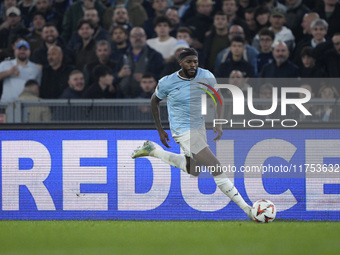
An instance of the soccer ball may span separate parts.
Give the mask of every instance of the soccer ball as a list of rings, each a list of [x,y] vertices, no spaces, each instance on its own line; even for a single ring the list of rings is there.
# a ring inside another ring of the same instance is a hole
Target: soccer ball
[[[253,219],[257,222],[263,223],[267,223],[271,222],[275,219],[276,215],[276,208],[274,204],[271,201],[267,200],[257,200],[253,205],[251,211]]]

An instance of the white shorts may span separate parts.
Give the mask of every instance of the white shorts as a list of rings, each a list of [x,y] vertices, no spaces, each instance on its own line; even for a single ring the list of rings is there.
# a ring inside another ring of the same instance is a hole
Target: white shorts
[[[190,130],[184,133],[179,135],[173,134],[172,135],[174,139],[180,146],[184,153],[186,157],[192,157],[192,153],[195,154],[199,153],[200,151],[209,146],[207,143],[206,130],[204,126],[203,128],[195,130]]]

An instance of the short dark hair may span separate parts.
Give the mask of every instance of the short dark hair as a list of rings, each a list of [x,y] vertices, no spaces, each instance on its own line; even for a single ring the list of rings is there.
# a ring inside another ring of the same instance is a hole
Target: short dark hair
[[[34,21],[32,20],[36,17],[35,16],[39,15],[43,17],[45,20],[46,22],[46,18],[44,13],[39,11],[38,11],[34,12],[34,14],[32,15],[32,19],[30,20]]]
[[[147,72],[143,74],[142,79],[145,78],[152,78],[156,80],[153,74],[149,72]]]
[[[228,16],[222,11],[217,11],[214,16],[214,17],[217,16]]]
[[[25,86],[26,87],[39,86],[39,84],[36,80],[32,79],[30,79],[26,81]]]
[[[43,28],[48,27],[53,27],[58,31],[56,24],[55,24],[51,22],[46,22],[44,26],[43,27]]]
[[[113,27],[112,30],[112,34],[113,34],[115,30],[119,29],[123,31],[128,37],[129,35],[129,30],[124,27],[126,26],[122,25],[117,25]]]
[[[314,54],[313,53],[313,47],[311,46],[307,46],[305,47],[301,50],[300,57],[308,56],[310,57],[315,58]]]
[[[69,74],[68,78],[69,80],[72,75],[80,73],[83,74],[83,72],[79,71],[81,70],[76,69],[74,70]]]
[[[188,56],[193,55],[198,57],[198,55],[197,51],[193,48],[184,48],[179,55],[178,59],[181,61],[183,59]]]
[[[92,20],[84,19],[80,19],[77,24],[77,30],[78,30],[83,26],[81,25],[87,24],[93,29],[95,28],[93,23]]]
[[[245,44],[245,39],[243,37],[239,36],[236,36],[232,38],[230,42],[230,46],[233,42],[239,42],[243,44]]]
[[[182,26],[183,27],[179,27],[177,31],[177,33],[188,33],[190,36],[191,38],[193,36],[192,31],[190,28]]]
[[[259,32],[259,34],[258,32],[259,36],[269,36],[273,41],[275,38],[275,33],[271,30],[269,30],[269,29],[265,27],[266,28],[262,28]]]
[[[167,23],[170,28],[171,24],[170,19],[166,16],[159,16],[155,18],[153,22],[154,29],[158,24],[163,23]]]
[[[113,74],[112,69],[107,66],[103,65],[99,65],[95,67],[93,71],[93,76],[94,76],[96,81],[98,82],[101,76],[102,77],[103,77],[109,74],[111,75]]]

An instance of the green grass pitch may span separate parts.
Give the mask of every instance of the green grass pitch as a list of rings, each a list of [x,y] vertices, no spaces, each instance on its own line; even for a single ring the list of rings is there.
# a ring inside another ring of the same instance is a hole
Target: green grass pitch
[[[245,254],[249,255],[258,254],[290,254],[316,254],[320,255],[333,254],[340,254],[340,222],[319,222],[279,221],[268,224],[261,224],[249,221],[0,221],[0,254],[10,255],[14,254],[37,255],[42,254],[46,255],[55,254],[95,255],[108,254],[146,254],[150,255],[179,254],[226,254],[234,255]]]

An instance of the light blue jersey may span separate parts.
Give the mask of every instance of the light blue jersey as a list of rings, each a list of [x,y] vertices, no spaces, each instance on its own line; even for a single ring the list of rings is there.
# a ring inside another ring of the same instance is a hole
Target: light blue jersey
[[[179,135],[191,129],[198,129],[204,126],[204,118],[201,113],[201,95],[206,93],[203,89],[207,90],[214,94],[208,87],[202,84],[206,84],[214,88],[217,82],[214,76],[210,71],[200,68],[198,68],[196,77],[192,79],[185,79],[179,75],[179,71],[164,77],[160,80],[157,88],[155,92],[156,96],[160,99],[167,98],[167,105],[170,127],[172,133]]]

